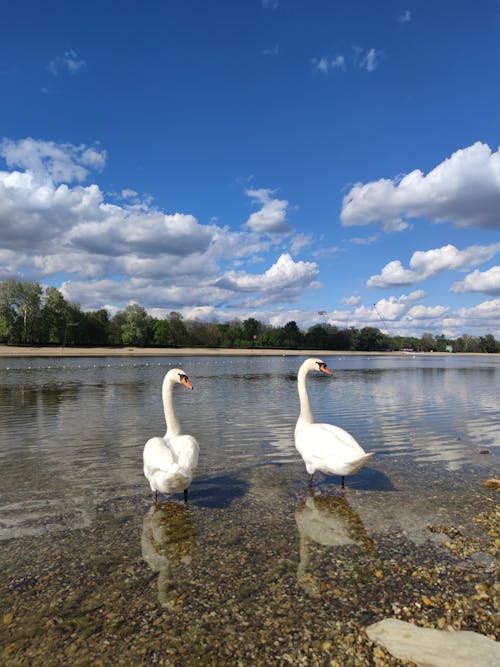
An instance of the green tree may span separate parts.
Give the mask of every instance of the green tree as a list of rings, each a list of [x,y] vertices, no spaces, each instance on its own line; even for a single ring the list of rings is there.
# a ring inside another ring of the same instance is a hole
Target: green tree
[[[244,320],[242,326],[242,336],[243,340],[247,343],[255,344],[256,339],[263,329],[262,323],[254,318],[249,318]]]
[[[384,334],[376,327],[365,327],[360,330],[357,347],[361,351],[379,351],[384,349],[386,342]]]
[[[139,305],[134,303],[127,306],[124,311],[124,319],[121,328],[121,337],[124,345],[129,345],[144,346],[150,344],[153,340],[153,323],[152,319],[147,313],[145,309]]]
[[[4,342],[32,344],[40,342],[41,334],[41,307],[42,287],[37,283],[22,282],[9,279],[0,282],[0,335]]]
[[[420,343],[421,351],[426,352],[432,351],[435,349],[436,345],[433,334],[427,332],[422,334]]]
[[[499,351],[499,347],[492,334],[488,334],[480,338],[481,348],[483,352],[490,353],[495,353]]]
[[[171,344],[169,330],[169,322],[165,319],[155,319],[153,326],[154,332],[153,337],[153,341],[155,345],[167,347]]]
[[[99,310],[88,313],[89,343],[91,345],[109,345],[109,322],[110,324],[109,314],[106,309],[99,309]]]
[[[71,306],[66,300],[60,291],[54,287],[48,287],[45,292],[42,309],[42,320],[43,338],[45,343],[61,345],[65,343],[65,341],[68,325],[71,321]]]
[[[318,324],[309,328],[309,329],[305,335],[305,343],[306,347],[313,349],[328,349],[329,347],[330,335],[325,326],[320,324]]]
[[[172,311],[167,319],[169,327],[171,345],[174,347],[182,346],[187,344],[188,334],[186,326],[183,320],[183,315],[176,311]]]
[[[299,349],[303,347],[304,343],[304,335],[299,329],[295,321],[290,321],[283,327],[284,335],[284,342],[285,346],[289,349]]]

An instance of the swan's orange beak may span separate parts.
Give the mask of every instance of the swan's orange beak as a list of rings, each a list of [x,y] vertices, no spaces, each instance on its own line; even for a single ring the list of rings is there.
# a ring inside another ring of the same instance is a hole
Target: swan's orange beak
[[[324,373],[328,375],[333,375],[333,372],[325,365],[327,364],[320,364],[319,366],[319,370]]]
[[[182,376],[180,380],[183,385],[189,389],[193,390],[193,387],[186,376]]]

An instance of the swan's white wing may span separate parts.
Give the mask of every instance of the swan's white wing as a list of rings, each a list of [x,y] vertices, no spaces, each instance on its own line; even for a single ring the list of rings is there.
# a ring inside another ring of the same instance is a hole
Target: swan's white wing
[[[157,470],[168,471],[176,461],[176,456],[170,445],[169,441],[160,437],[154,437],[147,441],[144,448],[143,455],[145,473],[147,468],[151,475]]]
[[[352,474],[361,468],[372,455],[367,454],[352,436],[347,432],[339,427],[328,424],[313,423],[298,425],[295,434],[297,448],[304,460],[309,474],[316,470],[327,473],[343,475]]]
[[[169,443],[174,453],[177,462],[180,468],[192,474],[197,467],[199,454],[199,444],[193,436],[187,435],[180,435],[170,439]]]
[[[325,436],[318,436],[320,440],[324,437],[326,443],[328,443],[327,437],[330,438],[331,446],[342,447],[347,451],[354,453],[357,452],[362,455],[366,453],[356,440],[351,434],[340,427],[331,424],[321,423],[312,425],[325,432]]]

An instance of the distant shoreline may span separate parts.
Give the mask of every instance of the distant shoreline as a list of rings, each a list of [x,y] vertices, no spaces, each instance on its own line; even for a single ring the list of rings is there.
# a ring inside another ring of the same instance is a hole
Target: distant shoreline
[[[131,346],[115,347],[69,347],[55,346],[51,347],[43,346],[18,346],[0,345],[0,357],[69,357],[140,356],[333,356],[364,355],[419,356],[441,355],[462,356],[486,356],[494,358],[499,356],[498,353],[458,353],[436,352],[419,352],[411,353],[399,351],[391,352],[327,350],[301,350],[248,348],[195,348],[191,347],[175,348],[144,348]]]

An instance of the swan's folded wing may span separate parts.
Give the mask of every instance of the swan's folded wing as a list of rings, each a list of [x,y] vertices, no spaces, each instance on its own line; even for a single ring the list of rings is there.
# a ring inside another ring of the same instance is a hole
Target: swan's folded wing
[[[174,453],[177,462],[180,468],[192,472],[196,469],[198,463],[199,451],[199,444],[193,436],[187,435],[181,435],[170,439],[169,443]]]
[[[349,461],[357,458],[361,456],[366,456],[366,453],[353,436],[343,429],[334,425],[328,424],[316,423],[308,426],[307,439],[307,447],[309,455],[314,458],[325,460],[333,456],[337,461],[342,460]]]
[[[173,451],[168,441],[163,438],[155,437],[147,441],[143,453],[144,467],[153,473],[157,470],[168,471],[176,461],[175,453]]]

